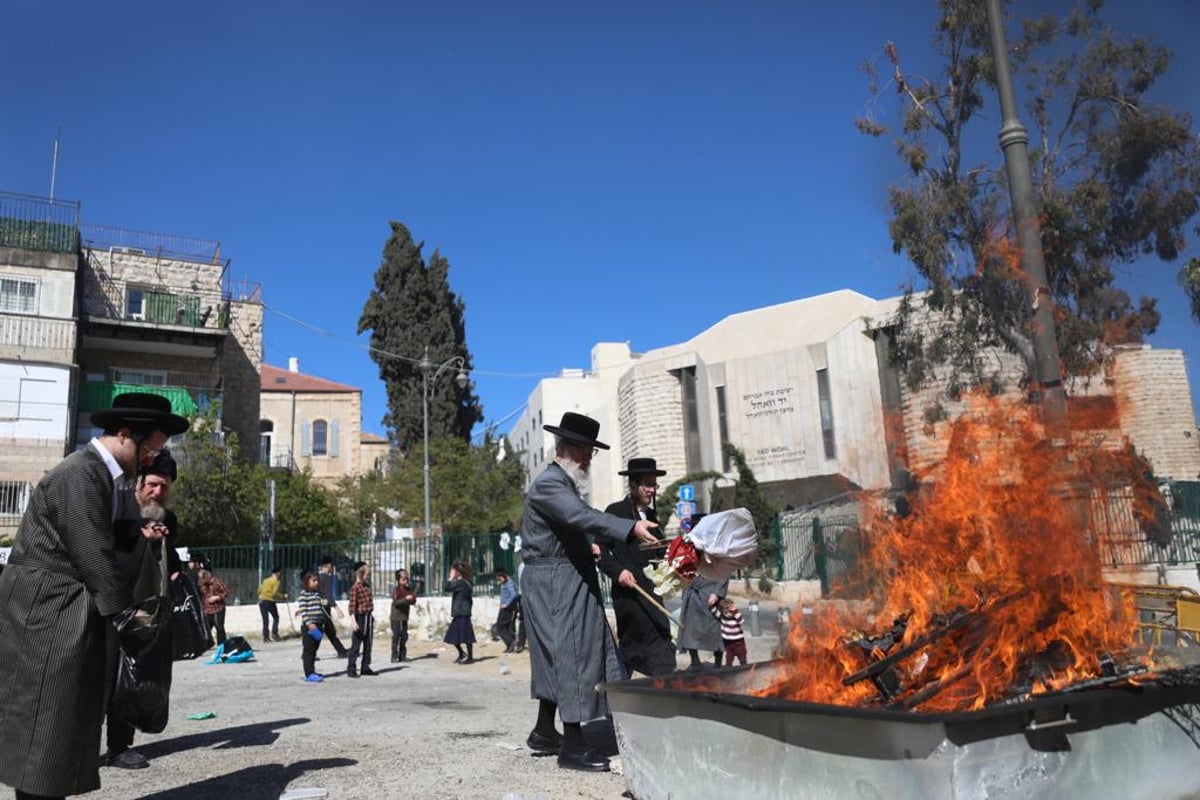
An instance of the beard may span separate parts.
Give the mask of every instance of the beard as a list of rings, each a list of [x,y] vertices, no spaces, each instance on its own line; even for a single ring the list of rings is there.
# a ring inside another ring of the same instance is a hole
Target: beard
[[[569,456],[564,455],[557,460],[559,464],[574,483],[578,493],[582,497],[588,496],[590,485],[590,480],[586,466],[578,463],[570,459]]]
[[[155,500],[151,500],[140,504],[140,515],[144,522],[163,522],[166,518],[166,511],[163,505]]]

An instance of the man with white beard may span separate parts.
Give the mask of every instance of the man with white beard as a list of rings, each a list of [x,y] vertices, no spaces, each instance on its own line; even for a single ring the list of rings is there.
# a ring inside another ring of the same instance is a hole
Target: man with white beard
[[[156,560],[166,553],[169,573],[173,579],[183,567],[176,550],[179,545],[178,538],[178,522],[175,514],[166,508],[171,486],[177,476],[177,466],[169,450],[163,447],[149,466],[140,468],[133,489],[123,498],[121,516],[115,524],[119,531],[123,527],[151,527],[158,531],[160,540],[152,543],[143,537],[139,537],[134,547],[127,551],[118,551],[115,555],[122,579],[131,590],[135,588],[141,573],[146,546],[153,546],[152,553]],[[128,769],[141,769],[149,766],[149,761],[132,747],[135,729],[116,714],[110,705],[106,718],[106,752],[100,755],[100,765]],[[108,687],[115,685],[119,645],[115,627],[108,625]]]
[[[586,747],[582,734],[582,723],[606,715],[606,701],[594,688],[599,682],[624,679],[613,636],[607,624],[590,538],[606,541],[656,543],[655,523],[645,520],[630,521],[589,507],[580,497],[586,490],[593,450],[609,448],[597,439],[600,423],[584,415],[567,411],[558,426],[544,425],[544,429],[556,435],[556,459],[533,481],[527,493],[521,530],[523,570],[521,589],[531,663],[531,696],[539,700],[538,720],[526,743],[534,752],[558,754],[559,767],[587,771],[609,770],[608,758]],[[563,734],[556,732],[554,719],[556,713],[563,719]]]

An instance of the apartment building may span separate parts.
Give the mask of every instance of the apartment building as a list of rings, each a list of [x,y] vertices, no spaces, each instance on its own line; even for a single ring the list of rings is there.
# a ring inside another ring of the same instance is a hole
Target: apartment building
[[[84,445],[97,431],[88,421],[91,411],[110,406],[114,393],[148,390],[168,397],[181,414],[213,409],[223,431],[236,431],[251,458],[256,452],[263,319],[260,287],[231,279],[219,242],[83,223],[80,203],[0,192],[0,443],[0,538],[14,531],[32,485],[65,454]]]

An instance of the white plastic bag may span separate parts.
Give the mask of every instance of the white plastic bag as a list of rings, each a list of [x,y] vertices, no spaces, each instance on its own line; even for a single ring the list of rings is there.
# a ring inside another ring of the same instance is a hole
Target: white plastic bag
[[[703,517],[686,536],[703,553],[698,571],[704,577],[722,582],[738,569],[753,564],[757,556],[757,533],[751,512],[744,508],[737,508],[724,511],[711,513]]]

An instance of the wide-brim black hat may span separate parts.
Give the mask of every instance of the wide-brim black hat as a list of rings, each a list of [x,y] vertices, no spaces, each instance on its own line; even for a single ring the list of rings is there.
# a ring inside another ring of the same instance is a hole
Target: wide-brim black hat
[[[98,410],[91,413],[90,418],[93,424],[106,430],[111,430],[123,427],[138,428],[151,427],[169,436],[179,435],[191,427],[187,419],[172,412],[171,402],[166,398],[156,394],[144,392],[129,392],[115,395],[111,409]]]
[[[666,471],[657,469],[656,459],[651,458],[631,458],[627,464],[627,469],[618,472],[618,475],[625,476],[652,474],[659,477],[666,475]]]
[[[565,412],[558,426],[544,425],[543,429],[574,443],[608,450],[610,446],[595,439],[599,431],[599,422],[587,416],[573,412]]]

